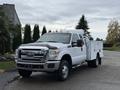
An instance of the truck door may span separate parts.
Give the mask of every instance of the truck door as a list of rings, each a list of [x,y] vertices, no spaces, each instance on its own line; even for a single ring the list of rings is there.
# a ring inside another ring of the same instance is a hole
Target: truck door
[[[73,34],[72,37],[71,43],[72,47],[70,48],[71,56],[72,54],[73,64],[78,64],[83,61],[83,54],[82,56],[83,52],[81,49],[81,47],[78,47],[77,44],[77,40],[80,39],[78,35],[79,34]]]

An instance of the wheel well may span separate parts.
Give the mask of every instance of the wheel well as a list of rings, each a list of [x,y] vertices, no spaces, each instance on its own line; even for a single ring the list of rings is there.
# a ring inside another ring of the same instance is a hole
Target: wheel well
[[[62,59],[63,60],[67,60],[70,66],[72,67],[72,60],[70,55],[68,54],[67,54],[63,56]]]

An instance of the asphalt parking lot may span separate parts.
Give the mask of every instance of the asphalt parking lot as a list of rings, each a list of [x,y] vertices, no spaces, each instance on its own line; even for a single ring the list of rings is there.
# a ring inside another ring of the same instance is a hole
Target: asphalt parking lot
[[[103,65],[97,68],[88,68],[86,64],[79,67],[80,68],[74,69],[73,69],[71,74],[67,81],[62,82],[58,81],[57,81],[55,76],[51,74],[43,73],[33,73],[33,75],[28,79],[22,79],[21,77],[14,81],[8,84],[5,88],[5,90],[120,90],[120,52],[106,51],[104,51],[104,56],[102,64]]]

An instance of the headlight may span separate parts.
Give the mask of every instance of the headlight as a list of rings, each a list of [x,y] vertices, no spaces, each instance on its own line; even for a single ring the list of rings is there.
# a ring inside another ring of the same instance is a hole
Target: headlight
[[[58,49],[54,49],[56,50],[49,50],[49,56],[50,58],[54,58],[59,54],[60,50]]]

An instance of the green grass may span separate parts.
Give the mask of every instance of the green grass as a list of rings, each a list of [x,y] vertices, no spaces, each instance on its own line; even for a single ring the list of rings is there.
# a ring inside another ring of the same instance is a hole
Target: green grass
[[[0,64],[0,69],[5,70],[9,70],[15,68],[15,66],[16,66],[14,61],[1,61]]]
[[[105,47],[104,50],[115,51],[120,51],[120,47]]]

